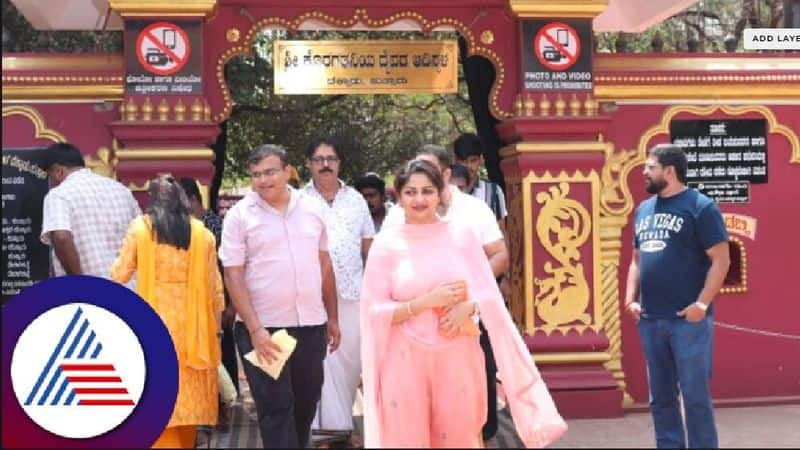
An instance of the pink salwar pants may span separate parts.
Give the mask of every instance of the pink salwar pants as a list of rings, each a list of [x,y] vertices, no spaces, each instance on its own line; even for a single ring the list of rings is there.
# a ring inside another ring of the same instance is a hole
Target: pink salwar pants
[[[393,327],[380,376],[380,396],[378,404],[382,421],[381,447],[394,447],[441,448],[445,447],[482,448],[481,430],[486,418],[486,380],[483,354],[477,337],[460,336],[444,340],[438,339],[441,343],[429,345],[408,335],[401,327]]]

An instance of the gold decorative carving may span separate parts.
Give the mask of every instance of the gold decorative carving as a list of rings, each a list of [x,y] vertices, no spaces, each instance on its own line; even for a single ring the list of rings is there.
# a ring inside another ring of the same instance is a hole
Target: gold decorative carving
[[[550,113],[551,103],[546,94],[542,94],[542,96],[539,105],[539,111],[541,116],[546,117],[550,115]]]
[[[607,351],[612,358],[604,365],[612,374],[623,393],[623,404],[630,404],[634,401],[626,389],[625,375],[621,364],[622,350],[622,339],[620,301],[618,276],[622,245],[622,230],[628,220],[623,216],[611,216],[601,215],[605,213],[601,208],[600,227],[600,246],[601,254],[600,258],[601,272],[599,283],[600,287],[603,323],[605,333],[610,342]]]
[[[2,111],[2,117],[8,117],[16,115],[20,115],[26,118],[32,122],[34,127],[34,139],[44,139],[49,140],[55,143],[66,142],[65,137],[57,131],[47,128],[45,124],[44,119],[40,113],[36,109],[29,106],[3,106]]]
[[[209,122],[207,121],[211,121],[211,108],[207,101],[204,98],[203,103],[204,101],[203,112],[203,120]]]
[[[729,236],[729,245],[736,245],[740,252],[740,260],[741,284],[734,286],[725,286],[720,291],[721,294],[725,294],[744,293],[748,291],[747,262],[747,252],[743,241],[737,237],[733,236]]]
[[[2,83],[30,83],[34,84],[59,83],[66,83],[70,82],[87,83],[114,82],[122,83],[125,80],[120,76],[56,76],[42,75],[30,76],[2,75]],[[76,63],[80,63],[76,59]]]
[[[127,148],[116,150],[116,156],[119,161],[150,160],[213,160],[215,157],[214,150],[207,148],[148,148],[144,149]]]
[[[169,105],[166,99],[162,98],[157,108],[159,119],[159,121],[166,121],[168,120],[168,116],[170,109]]]
[[[524,153],[564,153],[587,152],[597,152],[608,153],[611,143],[584,141],[568,141],[546,142],[522,142],[514,143],[500,149],[499,153],[502,158],[506,158]]]
[[[224,68],[228,61],[235,56],[250,54],[256,36],[263,28],[270,27],[283,28],[295,32],[307,19],[326,23],[332,26],[344,29],[350,28],[359,23],[371,28],[382,28],[396,22],[409,20],[417,23],[423,33],[428,33],[437,28],[445,26],[456,29],[461,37],[467,42],[467,56],[482,55],[492,62],[495,68],[496,78],[489,95],[490,114],[499,119],[514,117],[512,113],[501,108],[498,100],[500,91],[505,82],[505,65],[497,53],[486,45],[482,46],[468,25],[456,19],[446,17],[429,20],[421,14],[414,11],[402,11],[381,19],[373,19],[364,8],[356,8],[352,17],[348,19],[340,19],[319,11],[306,12],[290,20],[278,17],[266,17],[259,20],[251,26],[240,45],[231,47],[224,51],[217,60],[216,71],[217,82],[223,97],[223,109],[212,117],[215,122],[220,122],[230,115],[234,104],[224,76]]]
[[[530,94],[526,94],[525,99],[523,104],[524,110],[524,114],[529,117],[534,115],[535,105],[533,98]]]
[[[597,112],[598,106],[598,102],[594,100],[594,99],[591,95],[587,95],[586,99],[584,103],[584,108],[587,116],[595,116]]]
[[[201,121],[203,114],[203,105],[198,96],[193,101],[190,109],[191,111],[191,121]]]
[[[226,40],[231,43],[235,43],[239,41],[241,32],[236,28],[229,28],[226,32]]]
[[[174,117],[176,121],[182,122],[185,120],[185,116],[186,108],[182,101],[180,97],[179,97],[175,104],[173,108],[175,117]]]
[[[565,112],[566,104],[566,103],[562,97],[561,93],[560,92],[557,96],[555,103],[556,116],[559,117],[563,117]]]
[[[561,0],[557,1],[547,0],[509,0],[509,6],[512,13],[517,17],[570,18],[594,18],[606,9],[609,0]]]
[[[558,353],[536,353],[532,355],[537,365],[542,364],[584,363],[590,363],[605,362],[610,360],[610,355],[606,352],[560,352]]]
[[[613,205],[624,205],[625,201],[622,184],[627,182],[621,178],[621,173],[624,166],[637,154],[637,150],[622,150],[618,152],[614,152],[614,148],[612,144],[606,145],[606,157],[604,166],[601,173],[602,186],[601,195],[601,207],[605,213],[615,213]]]
[[[138,108],[133,97],[129,97],[125,110],[126,114],[126,121],[136,121],[137,117]]]
[[[603,54],[598,52],[593,59],[593,66],[595,73],[602,74],[614,71],[645,72],[688,72],[705,71],[715,73],[722,71],[740,72],[755,71],[800,71],[800,59],[791,57],[777,57],[767,54],[754,56],[750,53],[746,58],[738,57],[688,57],[682,56],[646,58],[642,58],[637,55]]]
[[[521,94],[517,94],[515,98],[513,106],[514,112],[515,117],[519,117],[523,115],[523,105],[522,96]]]
[[[216,6],[217,0],[173,0],[169,1],[157,0],[109,0],[109,6],[123,17],[171,16],[200,16],[204,17],[210,15]]]
[[[84,100],[105,101],[121,101],[124,95],[124,87],[120,81],[120,84],[106,85],[99,84],[93,85],[4,85],[2,89],[2,102],[25,102],[46,100],[50,103]]]
[[[93,55],[67,56],[42,56],[36,57],[2,56],[2,66],[4,71],[66,71],[73,72],[77,70],[86,71],[112,71],[124,69],[124,60],[122,54],[97,54]]]
[[[596,172],[591,171],[587,176],[578,171],[571,176],[563,172],[556,177],[547,172],[542,177],[531,172],[522,181],[524,237],[525,241],[525,264],[526,332],[531,333],[538,329],[549,335],[557,330],[565,334],[573,328],[582,334],[587,328],[599,332],[603,326],[600,297],[599,192],[600,181]],[[536,196],[537,203],[543,205],[536,220],[536,234],[541,244],[560,266],[555,268],[552,261],[545,261],[543,268],[548,277],[534,280],[534,269],[531,187],[536,184],[551,185],[547,191],[539,192]],[[591,213],[579,202],[568,197],[571,184],[589,183],[591,192]],[[580,256],[580,249],[591,238],[593,259],[591,265],[593,284],[589,287]],[[533,312],[546,324],[536,326]],[[589,305],[590,300],[593,305],[589,313]]]
[[[580,116],[581,112],[581,103],[578,99],[577,95],[573,94],[570,102],[569,103],[570,111],[570,115],[574,117],[576,117]]]
[[[116,148],[116,140],[112,140],[112,150],[104,146],[99,148],[96,154],[96,157],[88,156],[84,157],[87,167],[97,174],[110,178],[115,179],[116,173],[115,175],[117,160],[114,153],[114,149]]]
[[[490,30],[485,30],[481,33],[480,37],[481,43],[485,45],[491,45],[494,41],[495,40],[494,33]]]
[[[787,100],[796,101],[800,100],[800,77],[796,80],[782,84],[772,84],[766,83],[762,80],[753,79],[746,83],[712,84],[690,84],[686,81],[677,81],[673,84],[631,84],[627,82],[621,82],[617,84],[607,84],[602,81],[602,77],[598,77],[594,91],[598,99],[608,101],[623,101],[669,100],[676,101],[680,100],[696,102],[701,101],[726,101],[757,100],[762,102],[772,100]]]
[[[551,187],[548,192],[537,193],[536,202],[542,205],[536,224],[537,235],[541,244],[561,266],[555,268],[550,260],[544,263],[544,271],[551,276],[543,279],[533,279],[538,289],[533,301],[538,316],[549,325],[557,326],[579,321],[585,324],[591,323],[591,316],[585,312],[589,304],[590,294],[581,260],[580,249],[590,236],[592,223],[587,210],[578,202],[569,198],[569,183],[562,182],[557,186]],[[553,235],[557,240],[553,241]]]
[[[143,103],[141,108],[142,112],[142,121],[152,121],[152,114],[154,109],[150,100],[150,97],[146,97]]]

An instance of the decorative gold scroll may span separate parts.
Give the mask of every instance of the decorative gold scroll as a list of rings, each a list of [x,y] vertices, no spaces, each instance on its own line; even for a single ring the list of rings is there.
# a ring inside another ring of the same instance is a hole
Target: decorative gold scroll
[[[570,177],[565,173],[554,176],[547,172],[541,177],[531,172],[522,182],[525,233],[526,237],[525,264],[527,274],[525,278],[526,306],[526,329],[530,333],[540,329],[548,335],[557,330],[565,334],[575,328],[581,335],[587,328],[598,332],[604,327],[599,287],[600,273],[599,200],[600,178],[593,170],[587,176],[578,171]],[[546,260],[543,267],[547,277],[534,278],[534,258],[532,245],[533,225],[531,189],[534,184],[550,185],[547,191],[537,192],[535,201],[542,206],[536,219],[535,228],[536,236],[549,255],[535,256]],[[570,197],[570,184],[589,183],[591,192],[590,210],[580,202]],[[581,261],[581,249],[586,245],[591,245],[594,261]],[[545,324],[536,326],[533,311]],[[591,273],[593,281],[591,287],[587,280],[587,273]]]
[[[274,46],[275,94],[388,94],[411,93],[456,93],[458,88],[458,46],[455,40],[417,41],[275,41]]]

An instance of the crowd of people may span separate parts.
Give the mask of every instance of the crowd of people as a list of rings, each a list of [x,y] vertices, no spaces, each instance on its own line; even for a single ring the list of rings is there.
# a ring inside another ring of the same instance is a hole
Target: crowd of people
[[[80,151],[69,143],[50,146],[45,166],[53,186],[45,198],[42,240],[53,247],[54,275],[85,274],[108,278],[131,287],[161,316],[173,339],[179,364],[179,389],[174,412],[156,447],[194,447],[198,426],[215,424],[220,417],[218,379],[221,366],[236,384],[241,363],[256,409],[263,448],[308,447],[313,435],[347,440],[354,447],[481,447],[497,433],[497,384],[501,382],[514,425],[525,446],[540,447],[556,441],[567,428],[503,302],[510,261],[502,227],[507,213],[502,187],[480,178],[483,150],[479,136],[465,133],[453,142],[452,152],[438,145],[426,145],[393,176],[394,204],[389,201],[383,176],[367,172],[350,187],[340,179],[343,150],[335,138],[316,138],[307,145],[305,156],[311,179],[303,187],[283,148],[270,144],[258,145],[247,159],[252,189],[221,218],[203,207],[196,180],[161,174],[149,182],[147,209],[143,213],[130,191],[119,183],[86,170]],[[684,397],[690,445],[716,446],[708,383],[710,376],[710,304],[724,277],[727,236],[717,206],[685,185],[686,157],[678,147],[652,152],[644,172],[654,199],[637,210],[637,235],[625,306],[638,322],[648,364],[658,446],[681,443],[683,428],[674,389],[680,385]],[[677,250],[669,242],[663,254],[647,244],[648,228],[661,226],[647,217],[665,208],[683,224],[666,230],[684,241]],[[282,350],[271,335],[284,328],[296,341],[296,347],[276,379],[243,357],[253,351],[262,362],[274,362]],[[659,269],[667,258],[695,261],[684,278],[695,280],[679,290]],[[359,388],[363,393],[364,436],[355,436],[352,411]],[[693,359],[663,359],[691,345]],[[664,342],[663,326],[676,336]]]

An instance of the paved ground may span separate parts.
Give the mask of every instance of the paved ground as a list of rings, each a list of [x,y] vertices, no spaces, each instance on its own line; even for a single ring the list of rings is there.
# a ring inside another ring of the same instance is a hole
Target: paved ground
[[[717,408],[716,413],[721,448],[800,448],[800,405],[778,405],[776,406],[737,408]],[[654,441],[652,423],[649,413],[628,413],[624,417],[615,419],[585,419],[568,421],[570,429],[552,448],[654,448]],[[229,432],[215,432],[201,436],[197,447],[226,448],[246,448],[261,447],[261,442],[256,424],[254,406],[248,392],[244,392],[234,408],[232,426]],[[502,410],[500,416],[500,431],[495,439],[487,443],[488,448],[522,448],[506,410]],[[361,416],[355,415],[357,428],[360,428]]]

